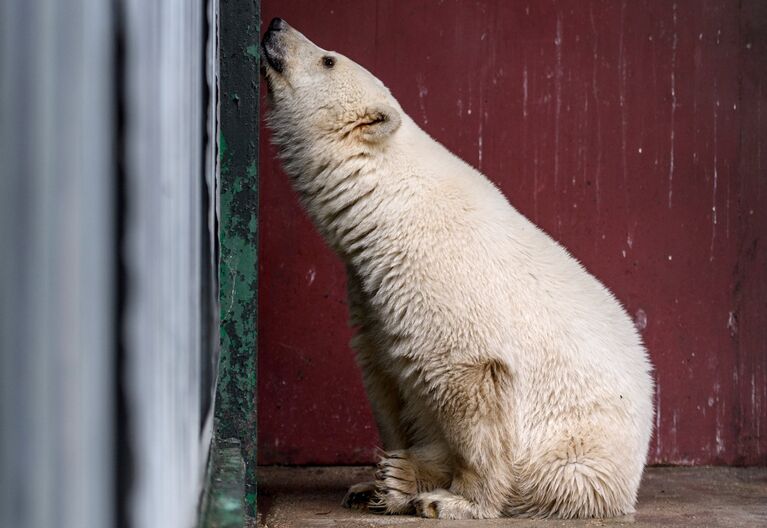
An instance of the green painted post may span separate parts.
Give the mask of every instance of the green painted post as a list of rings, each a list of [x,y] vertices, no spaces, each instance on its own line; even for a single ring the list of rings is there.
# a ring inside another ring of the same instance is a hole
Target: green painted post
[[[251,514],[255,512],[256,489],[257,439],[256,433],[257,321],[258,170],[259,114],[259,56],[260,0],[222,0],[220,6],[220,127],[219,149],[221,178],[220,201],[221,220],[220,231],[220,250],[221,357],[220,361],[216,411],[218,438],[239,438],[246,467],[246,504]]]

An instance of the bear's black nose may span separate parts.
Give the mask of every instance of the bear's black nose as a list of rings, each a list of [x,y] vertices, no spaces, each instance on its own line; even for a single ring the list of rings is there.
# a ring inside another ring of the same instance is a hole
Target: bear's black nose
[[[284,21],[280,18],[276,18],[272,19],[269,26],[269,30],[271,30],[278,31],[282,29],[284,25]]]

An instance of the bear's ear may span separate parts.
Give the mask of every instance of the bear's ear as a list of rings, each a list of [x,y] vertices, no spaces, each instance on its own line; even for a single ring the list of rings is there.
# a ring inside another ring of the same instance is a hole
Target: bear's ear
[[[363,116],[359,118],[355,125],[355,130],[360,133],[362,139],[371,142],[378,142],[383,140],[395,132],[401,126],[401,119],[397,110],[386,104],[381,103],[367,107]]]

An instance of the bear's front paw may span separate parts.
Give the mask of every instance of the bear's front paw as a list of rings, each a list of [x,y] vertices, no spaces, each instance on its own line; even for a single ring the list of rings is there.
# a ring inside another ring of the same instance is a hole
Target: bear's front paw
[[[375,474],[376,480],[375,484],[376,488],[375,493],[368,505],[370,511],[381,513],[396,514],[413,513],[413,508],[411,503],[417,492],[416,472],[405,451],[395,451],[390,453],[382,453]]]

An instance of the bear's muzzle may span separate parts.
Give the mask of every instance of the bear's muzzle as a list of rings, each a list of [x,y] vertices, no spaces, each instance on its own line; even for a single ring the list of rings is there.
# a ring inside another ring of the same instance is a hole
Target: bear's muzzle
[[[283,73],[285,65],[284,55],[284,47],[282,43],[282,35],[289,26],[285,21],[280,18],[274,18],[270,23],[268,28],[262,40],[261,46],[264,58],[270,67],[278,73]]]

